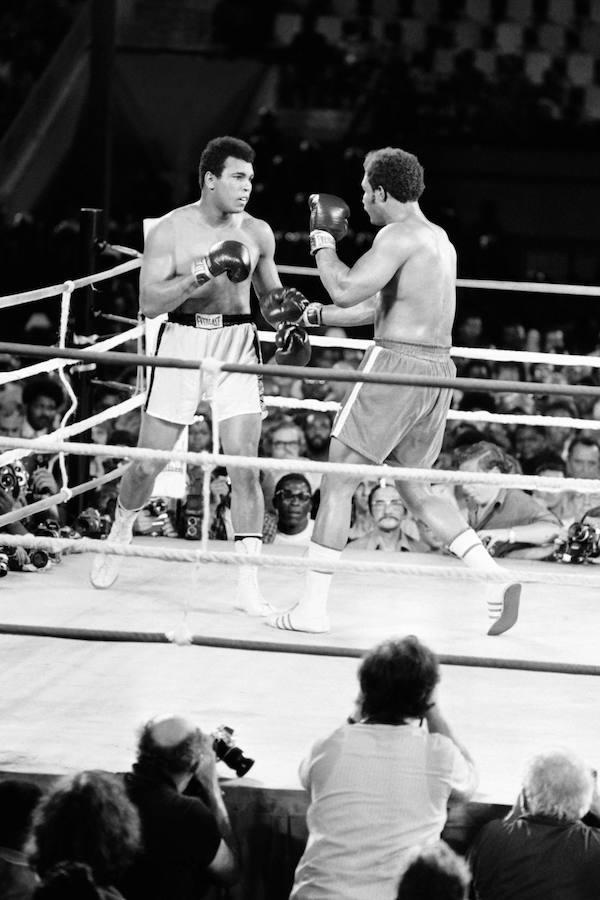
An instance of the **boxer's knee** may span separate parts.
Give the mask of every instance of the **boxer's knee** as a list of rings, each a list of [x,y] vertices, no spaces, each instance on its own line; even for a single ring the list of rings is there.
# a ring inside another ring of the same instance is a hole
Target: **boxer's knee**
[[[145,484],[150,481],[154,481],[158,475],[166,467],[166,461],[154,459],[134,460],[130,466],[128,471],[129,479],[132,483],[138,485]]]

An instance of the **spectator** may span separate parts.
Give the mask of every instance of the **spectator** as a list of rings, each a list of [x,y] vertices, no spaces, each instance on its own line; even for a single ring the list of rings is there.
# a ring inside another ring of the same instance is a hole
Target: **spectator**
[[[468,864],[443,841],[440,841],[419,853],[407,868],[401,880],[396,900],[467,900],[471,876]]]
[[[42,795],[41,789],[33,782],[8,779],[0,783],[0,896],[5,900],[29,900],[38,882],[35,872],[30,868],[24,850],[29,834],[34,810]]]
[[[350,542],[363,537],[373,529],[374,523],[369,508],[368,499],[371,489],[378,483],[375,481],[367,480],[359,483],[354,493],[352,500],[352,506],[351,523],[348,540]]]
[[[265,441],[265,456],[269,456],[275,459],[297,459],[304,455],[306,448],[306,442],[303,430],[292,421],[284,421],[274,427],[269,436]],[[261,483],[265,500],[265,509],[269,512],[275,512],[272,504],[275,487],[279,474],[273,471],[263,471]],[[317,472],[313,475],[307,475],[311,484],[311,491],[318,488],[320,477]],[[313,480],[316,486],[313,490]]]
[[[600,829],[582,824],[581,819],[590,809],[597,815],[600,811],[600,806],[594,775],[584,761],[570,751],[556,750],[539,754],[528,763],[521,794],[513,810],[505,820],[493,820],[483,827],[470,850],[475,896],[479,900],[535,900],[543,898],[572,898],[576,900],[597,900],[600,881]]]
[[[100,771],[84,771],[58,781],[42,801],[34,814],[32,861],[43,882],[56,864],[67,862],[85,863],[89,867],[97,885],[112,890],[131,863],[140,848],[140,824],[136,810],[128,799],[120,781],[116,776]]]
[[[548,452],[550,448],[546,438],[546,430],[544,426],[523,424],[516,426],[513,437],[516,456],[521,466],[523,473],[528,475],[533,474],[533,464],[536,458],[544,452]]]
[[[132,772],[125,776],[127,792],[140,813],[144,850],[124,881],[123,889],[128,900],[194,900],[205,895],[211,883],[233,884],[238,878],[237,854],[233,834],[216,773],[216,762],[211,736],[202,732],[190,721],[180,717],[165,717],[150,720],[143,728],[138,745],[137,760]]]
[[[382,481],[375,484],[368,496],[368,506],[374,526],[366,535],[351,542],[348,546],[356,550],[379,550],[387,552],[395,552],[415,550],[421,550],[425,551],[430,549],[420,542],[418,530],[410,517],[399,492],[395,485]]]
[[[360,689],[353,717],[315,744],[300,768],[300,778],[310,797],[307,819],[309,833],[306,848],[297,868],[291,898],[352,897],[356,900],[395,896],[400,877],[414,849],[437,842],[446,819],[448,799],[467,800],[476,787],[476,774],[471,756],[453,734],[438,705],[435,689],[440,677],[436,656],[413,635],[403,639],[386,641],[367,653],[358,671]]]
[[[24,423],[24,408],[22,404],[13,400],[0,404],[0,435],[15,438],[21,436]]]
[[[122,894],[114,887],[104,888],[98,885],[89,866],[81,863],[65,862],[57,865],[48,872],[42,884],[38,886],[33,896],[34,900],[124,900]]]
[[[562,455],[566,454],[566,449],[570,440],[576,433],[574,429],[569,427],[552,425],[546,427],[548,441],[553,450]],[[545,407],[544,412],[546,416],[556,417],[577,418],[579,414],[574,403],[566,398],[557,398]]]
[[[460,486],[460,494],[466,501],[466,513],[469,524],[481,537],[492,556],[503,556],[531,547],[547,547],[559,533],[561,523],[555,515],[525,492],[518,489],[504,489],[497,485],[486,483],[467,483]],[[456,467],[462,472],[485,472],[506,473],[514,471],[514,461],[496,445],[483,441],[468,447],[459,448],[455,452],[454,459]]]
[[[45,435],[55,430],[58,424],[58,411],[62,407],[64,400],[63,390],[59,383],[49,376],[45,375],[28,380],[23,391],[23,401],[25,408],[25,419],[21,433],[21,437],[32,438]]]
[[[568,449],[566,463],[566,473],[568,477],[587,479],[600,479],[600,446],[589,438],[581,437],[576,437],[571,442]],[[555,504],[554,509],[564,524],[569,525],[574,521],[582,518],[589,509],[600,506],[600,492],[582,493],[568,489],[559,495],[559,501]]]
[[[332,428],[332,416],[328,413],[323,411],[309,412],[303,423],[303,429],[305,437],[305,454],[308,459],[320,462],[327,462]],[[322,473],[306,473],[313,493],[319,490],[322,478]]]
[[[550,453],[541,454],[532,461],[532,474],[537,476],[561,478],[566,477],[566,463],[558,454]],[[558,517],[562,522],[561,508],[561,504],[563,493],[559,490],[533,490],[531,494],[533,498],[542,503]]]
[[[312,501],[312,494],[309,481],[303,474],[290,473],[280,478],[275,487],[273,502],[276,514],[266,513],[263,531],[263,542],[291,546],[307,546],[311,538],[314,526],[314,522],[310,517]]]

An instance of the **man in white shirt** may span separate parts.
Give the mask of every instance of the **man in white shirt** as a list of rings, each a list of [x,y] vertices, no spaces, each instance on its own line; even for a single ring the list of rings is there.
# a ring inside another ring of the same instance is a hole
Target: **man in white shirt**
[[[289,473],[280,478],[276,485],[273,500],[273,506],[276,512],[276,516],[266,513],[263,531],[263,539],[265,543],[270,543],[281,545],[306,547],[310,540],[315,522],[310,517],[312,502],[312,493],[308,479],[303,475],[295,473]]]
[[[325,738],[318,741],[300,767],[300,777],[311,798],[307,816],[309,835],[306,848],[297,868],[291,900],[395,900],[399,880],[415,849],[437,842],[446,821],[448,800],[468,800],[477,786],[477,777],[472,757],[454,735],[439,708],[435,694],[440,672],[435,655],[414,636],[384,642],[366,655],[358,671],[360,691],[354,716]]]

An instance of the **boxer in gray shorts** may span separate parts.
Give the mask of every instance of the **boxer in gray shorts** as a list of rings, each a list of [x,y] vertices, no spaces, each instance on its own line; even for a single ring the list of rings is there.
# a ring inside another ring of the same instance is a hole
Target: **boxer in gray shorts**
[[[334,305],[308,304],[297,320],[304,325],[349,326],[373,323],[375,343],[363,360],[363,372],[400,372],[451,377],[456,373],[448,352],[455,312],[456,252],[445,231],[425,218],[418,201],[424,188],[423,170],[415,156],[400,149],[386,148],[367,153],[362,184],[363,206],[373,225],[380,228],[370,249],[350,268],[339,259],[335,245],[346,234],[350,210],[342,199],[325,193],[310,196],[310,252],[315,256],[319,275]],[[389,463],[413,467],[429,467],[438,455],[451,391],[434,387],[364,384],[353,385],[335,424],[329,452],[329,462],[349,464]],[[285,630],[315,632],[329,631],[327,604],[333,569],[348,537],[352,496],[359,478],[330,472],[321,481],[321,502],[307,556],[311,564],[300,600],[290,611],[268,618],[268,624]],[[453,553],[471,567],[498,574],[501,570],[456,507],[423,483],[400,481],[396,484],[413,517],[424,522]],[[487,634],[498,635],[512,627],[517,620],[521,585],[495,583],[481,585],[491,622]]]

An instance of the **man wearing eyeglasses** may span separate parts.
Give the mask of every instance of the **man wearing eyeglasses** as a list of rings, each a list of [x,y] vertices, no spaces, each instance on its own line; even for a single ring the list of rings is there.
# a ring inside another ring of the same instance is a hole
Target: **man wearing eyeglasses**
[[[310,518],[312,503],[312,492],[307,478],[301,474],[291,473],[280,478],[276,485],[273,500],[273,506],[276,511],[275,515],[266,513],[263,531],[263,542],[287,546],[308,546],[315,522]]]
[[[363,537],[352,542],[347,546],[353,550],[376,550],[388,552],[415,551],[426,549],[419,539],[418,531],[414,523],[407,515],[407,510],[399,492],[394,485],[384,482],[379,482],[372,488],[368,498],[368,506],[374,522],[374,528]]]

